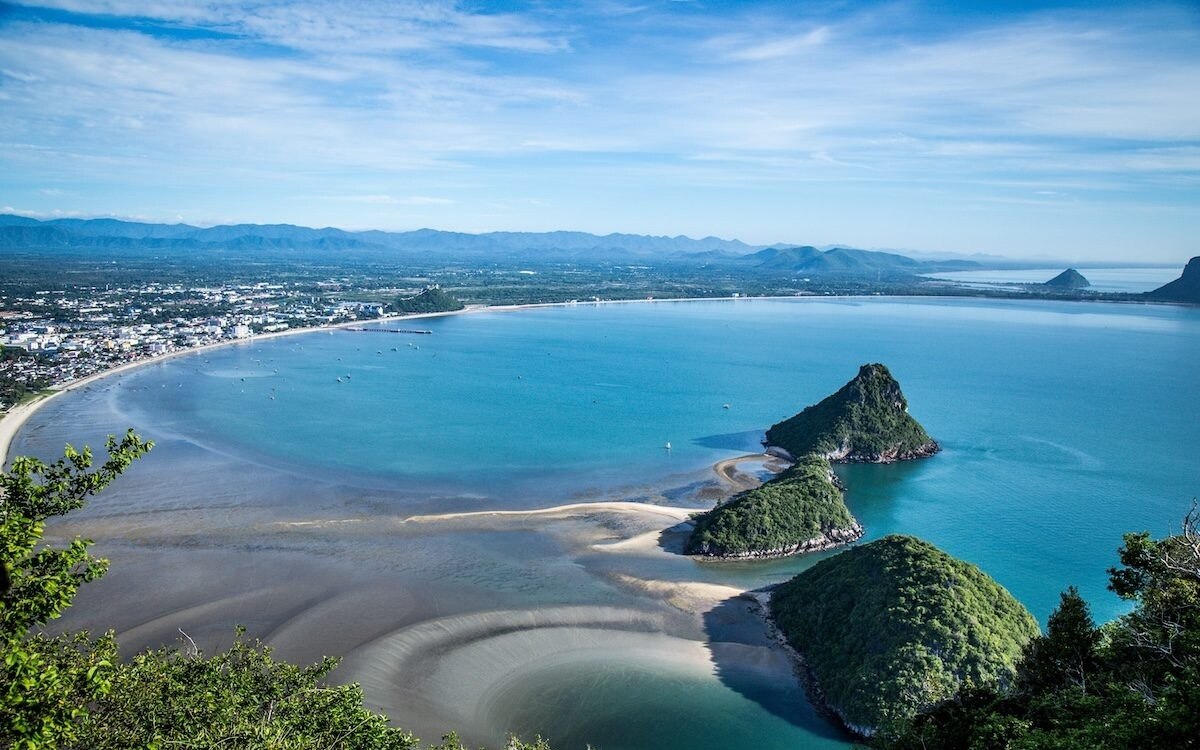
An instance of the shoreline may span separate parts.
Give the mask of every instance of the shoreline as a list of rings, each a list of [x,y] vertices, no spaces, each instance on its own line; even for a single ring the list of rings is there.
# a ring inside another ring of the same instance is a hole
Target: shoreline
[[[791,645],[787,637],[776,621],[771,611],[770,602],[775,589],[779,584],[762,589],[746,592],[745,597],[754,602],[756,611],[765,626],[769,636],[789,659],[794,673],[803,688],[809,703],[818,715],[849,734],[857,740],[869,739],[872,734],[862,731],[864,728],[851,725],[828,701],[818,681],[801,652]]]
[[[159,355],[154,355],[124,363],[79,379],[50,386],[51,393],[11,408],[0,417],[0,470],[13,458],[9,454],[13,442],[22,427],[44,405],[61,394],[88,386],[102,379],[131,371],[137,368],[167,361],[176,358],[227,347],[249,344],[296,335],[343,329],[372,324],[491,312],[509,312],[545,308],[677,302],[810,299],[829,299],[865,297],[870,295],[777,295],[757,297],[692,297],[533,303],[505,305],[468,305],[459,310],[422,313],[386,315],[380,317],[259,334],[239,339],[224,340]],[[906,295],[895,295],[896,299],[908,298]]]

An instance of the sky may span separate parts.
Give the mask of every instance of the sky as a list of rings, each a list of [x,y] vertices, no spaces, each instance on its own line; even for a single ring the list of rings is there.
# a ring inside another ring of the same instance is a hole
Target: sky
[[[0,3],[0,211],[41,218],[102,216],[206,225],[243,222],[406,230],[424,227],[470,232],[571,230],[737,238],[755,244],[788,243],[1099,261],[1183,262],[1200,252],[1200,2],[731,2],[707,0],[477,2],[332,0],[46,0],[35,3]]]

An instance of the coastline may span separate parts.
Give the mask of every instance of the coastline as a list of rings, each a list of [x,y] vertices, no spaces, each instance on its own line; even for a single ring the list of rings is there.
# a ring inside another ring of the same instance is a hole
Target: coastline
[[[873,733],[868,728],[852,725],[828,701],[818,681],[801,652],[793,647],[776,621],[771,611],[770,603],[776,585],[763,589],[746,592],[745,597],[755,603],[754,608],[764,624],[769,636],[789,659],[795,675],[802,686],[811,706],[818,714],[831,723],[839,727],[857,739],[869,739]]]
[[[28,403],[12,407],[0,417],[0,469],[8,464],[12,442],[26,422],[45,404],[62,393],[84,387],[107,377],[128,372],[136,368],[220,348],[255,343],[281,337],[339,329],[377,323],[489,312],[509,312],[533,309],[565,307],[637,304],[728,301],[787,300],[889,299],[896,300],[925,299],[952,299],[1009,301],[1013,298],[969,295],[946,297],[939,295],[877,295],[865,294],[809,295],[792,295],[650,298],[532,303],[505,305],[470,305],[455,311],[391,315],[327,325],[299,328],[210,343],[196,347],[138,359],[64,384],[51,386],[53,392]],[[1076,301],[1173,305],[1180,304],[1148,300],[1041,300],[1050,302]]]
[[[0,417],[0,468],[6,466],[11,457],[9,453],[13,441],[25,423],[45,404],[62,393],[85,387],[104,378],[129,372],[137,368],[163,362],[172,359],[227,347],[250,344],[289,336],[356,327],[371,324],[490,312],[508,312],[546,308],[611,305],[619,304],[718,301],[806,299],[807,296],[786,296],[740,297],[693,297],[534,303],[507,305],[468,305],[459,310],[438,312],[387,315],[375,318],[349,321],[328,325],[305,327],[255,335],[244,338],[219,341],[195,347],[137,359],[63,384],[57,384],[50,387],[53,392],[27,403],[12,407]],[[864,295],[825,295],[814,299],[850,298]]]

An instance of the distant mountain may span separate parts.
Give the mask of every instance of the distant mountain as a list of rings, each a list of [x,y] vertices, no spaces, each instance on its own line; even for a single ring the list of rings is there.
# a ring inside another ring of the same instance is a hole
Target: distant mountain
[[[774,245],[767,247],[713,237],[695,239],[684,236],[652,236],[618,233],[599,235],[573,231],[464,233],[424,229],[406,232],[365,231],[353,232],[335,228],[310,228],[286,224],[266,225],[246,224],[200,227],[184,224],[156,224],[104,219],[58,219],[43,221],[12,215],[0,215],[0,248],[41,249],[67,248],[156,251],[231,252],[255,250],[403,254],[461,259],[636,262],[650,259],[695,264],[720,264],[825,277],[902,278],[935,271],[979,268],[971,261],[918,261],[900,254],[837,247],[824,251],[811,246]]]
[[[1190,259],[1179,278],[1146,294],[1150,299],[1200,304],[1200,255]]]
[[[466,258],[481,257],[529,257],[575,259],[627,259],[712,254],[736,258],[759,248],[739,241],[716,238],[662,237],[615,233],[602,236],[579,232],[560,231],[540,233],[504,232],[472,234],[424,229],[407,232],[362,231],[352,232],[334,228],[310,228],[291,225],[228,225],[205,228],[184,224],[169,225],[128,222],[112,219],[58,219],[43,221],[12,215],[0,215],[0,248],[82,248],[188,250],[218,249],[223,250],[355,250],[405,252]]]
[[[903,255],[892,253],[838,247],[823,251],[811,246],[775,246],[741,257],[743,262],[752,263],[761,268],[788,271],[815,277],[832,277],[887,278],[906,277],[946,270],[967,270],[979,268],[978,264],[971,261],[918,261]]]
[[[1057,289],[1068,290],[1075,290],[1087,288],[1091,286],[1087,278],[1074,268],[1068,268],[1053,278],[1043,283],[1043,286]]]

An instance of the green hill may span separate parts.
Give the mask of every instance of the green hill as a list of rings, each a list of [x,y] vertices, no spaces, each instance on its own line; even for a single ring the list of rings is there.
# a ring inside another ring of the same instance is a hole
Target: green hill
[[[897,382],[883,364],[863,364],[857,376],[832,395],[792,417],[771,427],[766,434],[766,445],[783,449],[795,457],[816,453],[839,462],[886,462],[931,456],[939,450],[939,446],[907,412],[907,402]]]
[[[392,305],[392,309],[401,313],[418,313],[447,312],[460,310],[464,307],[463,303],[437,286],[427,288],[416,296],[397,299]]]
[[[804,658],[814,701],[839,718],[851,731],[867,736],[955,695],[961,686],[1010,683],[1024,646],[1039,635],[1038,625],[1026,608],[978,567],[954,558],[915,537],[893,535],[853,549],[821,562],[777,588],[770,602],[771,616],[792,647]]]
[[[855,540],[863,534],[862,529],[849,512],[827,459],[809,454],[788,470],[757,488],[741,493],[729,501],[698,517],[685,549],[685,553],[713,557],[773,557],[820,550]]]

